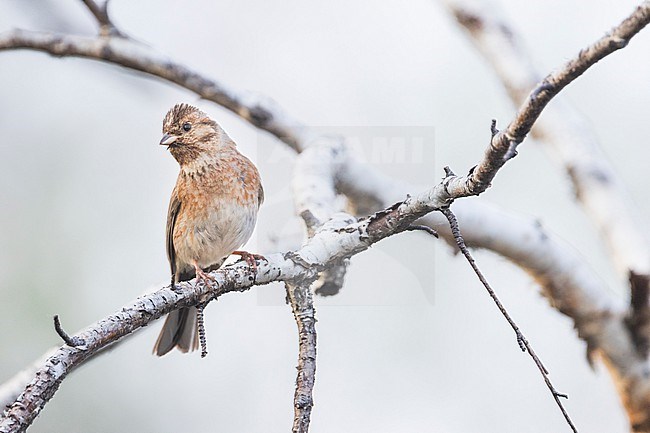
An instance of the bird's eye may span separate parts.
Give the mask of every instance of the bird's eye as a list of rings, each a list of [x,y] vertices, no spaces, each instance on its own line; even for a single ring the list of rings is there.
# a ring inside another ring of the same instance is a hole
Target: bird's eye
[[[189,123],[184,123],[182,127],[183,130],[187,132],[191,130],[191,124]]]

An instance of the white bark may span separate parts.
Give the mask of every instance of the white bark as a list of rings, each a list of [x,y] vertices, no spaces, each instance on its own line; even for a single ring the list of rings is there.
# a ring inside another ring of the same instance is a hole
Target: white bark
[[[322,183],[323,177],[334,178],[338,188],[356,202],[384,206],[403,199],[412,189],[409,185],[393,182],[375,171],[344,155],[319,168],[319,172],[301,174],[306,179],[313,177],[314,190],[296,189],[297,205],[323,216],[325,222],[299,251],[273,255],[253,273],[242,265],[235,265],[214,273],[218,285],[211,293],[216,296],[228,291],[245,290],[253,284],[265,284],[272,281],[310,280],[319,269],[365,250],[374,242],[403,230],[416,219],[451,203],[453,199],[482,192],[501,166],[513,156],[514,148],[522,141],[539,114],[554,95],[598,60],[621,47],[647,23],[650,3],[646,3],[618,28],[619,33],[601,39],[552,77],[550,91],[543,82],[537,89],[537,96],[526,101],[504,133],[497,134],[473,174],[462,177],[448,177],[443,182],[420,194],[361,221],[342,213],[333,213],[336,209],[329,201],[334,193],[330,182]],[[548,235],[535,222],[518,219],[475,202],[454,204],[467,244],[494,249],[529,271],[540,283],[556,308],[573,319],[580,335],[592,349],[600,352],[612,371],[624,400],[632,400],[640,415],[628,410],[632,423],[644,421],[641,408],[650,406],[650,387],[644,374],[648,369],[647,361],[638,357],[625,329],[621,316],[624,309],[608,295],[601,283],[572,251]],[[113,63],[173,82],[236,113],[257,127],[273,134],[299,152],[308,148],[312,139],[309,130],[266,100],[243,95],[195,72],[126,37],[117,38],[106,34],[96,38],[40,32],[15,31],[0,35],[0,50],[23,48],[39,50],[58,56],[79,56]],[[67,374],[95,352],[174,309],[196,303],[210,291],[207,287],[182,284],[177,292],[167,289],[142,297],[115,314],[97,323],[78,335],[86,343],[81,348],[62,347],[39,369],[28,387],[0,421],[0,431],[22,431],[39,412]],[[441,217],[429,216],[425,220],[449,239]],[[629,234],[611,234],[616,243]],[[592,199],[599,202],[608,191],[601,192]],[[584,169],[579,167],[577,173],[581,176]],[[632,257],[624,260],[632,264]]]
[[[623,183],[603,153],[597,137],[583,116],[563,100],[557,100],[545,110],[545,115],[537,121],[532,132],[563,167],[569,176],[575,189],[577,199],[602,236],[609,250],[612,261],[626,283],[631,270],[639,274],[650,274],[650,246],[639,211],[631,201]],[[520,36],[498,11],[498,7],[491,2],[480,2],[464,0],[441,0],[471,36],[470,40],[494,70],[506,89],[514,105],[520,105],[543,76],[535,68],[530,57],[523,48]]]

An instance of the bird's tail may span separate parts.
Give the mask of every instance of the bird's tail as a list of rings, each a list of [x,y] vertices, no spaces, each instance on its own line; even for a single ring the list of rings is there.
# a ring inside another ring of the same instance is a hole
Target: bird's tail
[[[197,317],[197,309],[194,307],[186,307],[169,313],[153,349],[153,353],[159,356],[163,356],[175,347],[184,353],[198,349],[199,345],[199,341]]]

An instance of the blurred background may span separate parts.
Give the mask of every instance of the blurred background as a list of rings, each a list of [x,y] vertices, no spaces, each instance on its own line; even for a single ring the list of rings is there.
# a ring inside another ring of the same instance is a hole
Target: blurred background
[[[0,52],[0,253],[0,383],[60,342],[52,327],[52,315],[59,314],[67,331],[78,330],[113,312],[145,291],[162,287],[170,278],[164,241],[167,204],[179,168],[159,143],[163,115],[175,102],[195,103],[217,120],[261,170],[267,198],[248,250],[264,253],[294,245],[301,226],[294,218],[289,185],[294,155],[283,144],[249,126],[234,115],[179,88],[114,66],[81,59],[58,59],[30,51]],[[128,34],[231,87],[270,96],[296,118],[318,129],[345,134],[359,143],[359,154],[384,172],[425,187],[441,179],[445,164],[462,173],[476,163],[489,139],[490,119],[507,124],[514,111],[496,78],[440,4],[430,0],[342,1],[318,2],[112,0],[110,9],[114,22]],[[418,232],[392,237],[353,259],[345,287],[337,297],[317,298],[318,364],[312,432],[346,431],[543,432],[569,430],[531,360],[520,352],[512,333],[464,261],[443,243]],[[158,359],[150,353],[161,324],[156,323],[70,375],[33,425],[31,432],[193,431],[272,432],[290,430],[297,357],[297,331],[281,285],[271,285],[222,297],[206,309],[209,356],[172,354]],[[481,250],[476,259],[549,369],[556,388],[571,395],[566,405],[581,432],[627,432],[627,421],[611,381],[602,364],[592,371],[585,359],[585,344],[576,337],[571,321],[548,306],[529,277],[502,258]],[[586,115],[645,217],[650,215],[648,192],[650,78],[650,30],[638,35],[627,48],[605,59],[560,95]],[[479,198],[540,221],[583,255],[618,298],[626,299],[625,282],[618,279],[592,226],[574,200],[569,181],[538,144],[529,139],[521,147],[520,156],[500,173],[491,189]],[[630,13],[635,1],[501,0],[497,8],[513,21],[542,73],[555,69]],[[0,31],[16,27],[93,35],[97,31],[93,18],[78,0],[0,0]],[[401,137],[405,146],[377,153],[375,147],[391,137]]]

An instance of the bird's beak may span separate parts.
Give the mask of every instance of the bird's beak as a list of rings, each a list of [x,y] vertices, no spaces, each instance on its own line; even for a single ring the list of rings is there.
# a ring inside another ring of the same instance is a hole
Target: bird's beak
[[[165,134],[164,134],[160,142],[160,146],[161,145],[169,146],[176,142],[178,138],[177,136],[167,133]]]

